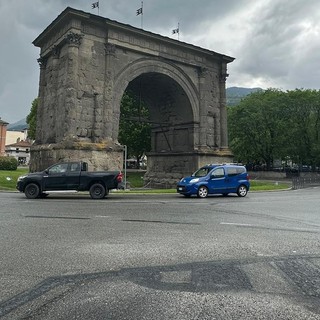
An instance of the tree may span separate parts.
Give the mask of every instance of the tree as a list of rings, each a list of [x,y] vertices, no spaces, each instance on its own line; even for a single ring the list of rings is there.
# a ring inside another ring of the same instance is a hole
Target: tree
[[[120,112],[121,112],[120,116],[119,133],[118,139],[121,144],[126,145],[128,149],[128,153],[129,157],[134,157],[137,161],[137,167],[139,168],[140,161],[143,155],[151,149],[151,126],[149,122],[149,111],[147,107],[144,103],[140,103],[134,96],[131,92],[126,92],[123,96],[121,103]]]
[[[237,160],[247,163],[261,163],[266,164],[267,168],[271,167],[272,163],[275,159],[284,160],[289,159],[299,165],[303,164],[315,166],[320,165],[320,91],[296,89],[297,90],[284,92],[276,89],[269,89],[265,91],[252,94],[243,99],[237,107],[229,107],[229,126],[230,146]]]
[[[319,139],[320,101],[319,103],[320,95],[320,91],[312,90],[305,90],[297,89],[293,91],[288,91],[287,96],[287,115],[288,113],[287,133],[289,137],[288,142],[288,156],[293,159],[296,164],[303,164],[314,165],[316,161],[319,164]]]
[[[37,116],[37,111],[39,99],[37,98],[33,100],[30,112],[26,119],[27,124],[29,125],[28,132],[28,137],[33,140],[35,140],[36,134]]]
[[[282,103],[283,95],[281,91],[274,89],[257,92],[251,94],[242,100],[238,106],[229,108],[229,124],[230,146],[236,156],[237,160],[247,163],[265,163],[268,169],[271,167],[274,157],[280,153],[281,137],[280,131],[281,125],[277,110],[278,106]]]

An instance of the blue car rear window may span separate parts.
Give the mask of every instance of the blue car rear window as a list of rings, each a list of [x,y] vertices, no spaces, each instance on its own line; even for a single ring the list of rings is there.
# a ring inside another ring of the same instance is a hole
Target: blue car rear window
[[[243,167],[228,167],[227,170],[227,175],[230,176],[235,176],[246,172],[246,169]]]

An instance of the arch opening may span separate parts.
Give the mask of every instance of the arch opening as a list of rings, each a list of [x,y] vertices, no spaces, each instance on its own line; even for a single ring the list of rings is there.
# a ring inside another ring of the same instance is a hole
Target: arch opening
[[[192,151],[194,147],[193,134],[194,127],[193,114],[191,104],[184,90],[175,80],[164,74],[153,72],[148,72],[140,75],[131,81],[125,90],[134,94],[138,100],[143,101],[147,106],[149,110],[149,119],[147,119],[151,125],[151,152],[155,153]]]

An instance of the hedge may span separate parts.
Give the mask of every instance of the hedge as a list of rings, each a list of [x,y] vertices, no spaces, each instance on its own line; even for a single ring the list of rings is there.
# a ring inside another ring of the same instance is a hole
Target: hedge
[[[17,170],[18,165],[18,161],[13,157],[0,157],[0,170],[8,170],[12,171]]]

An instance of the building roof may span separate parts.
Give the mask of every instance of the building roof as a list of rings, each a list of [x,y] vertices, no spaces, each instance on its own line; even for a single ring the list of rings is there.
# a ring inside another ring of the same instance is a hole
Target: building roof
[[[9,124],[9,123],[2,120],[0,116],[0,125],[5,126]]]
[[[13,144],[7,145],[5,146],[8,147],[17,147],[15,148],[20,147],[27,148],[31,147],[32,144],[30,142],[26,141],[21,141]]]

